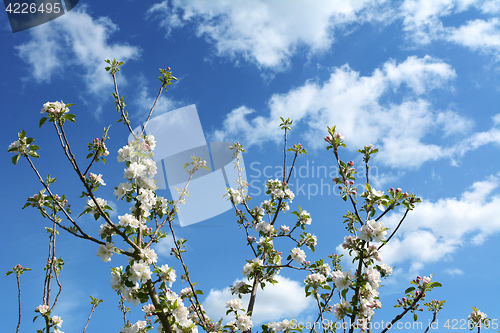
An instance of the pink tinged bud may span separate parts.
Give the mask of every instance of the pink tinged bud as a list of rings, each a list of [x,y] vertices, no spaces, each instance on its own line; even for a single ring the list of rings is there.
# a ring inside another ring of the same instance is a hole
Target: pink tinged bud
[[[338,187],[341,191],[342,187],[341,186]]]
[[[390,190],[391,191],[392,191],[393,193],[394,189],[392,186]]]
[[[401,188],[397,188],[396,191],[398,193],[400,193],[402,191]]]
[[[170,67],[167,67],[167,70],[170,70]]]
[[[352,166],[354,165],[354,162],[352,161],[351,160],[348,164]]]
[[[409,194],[406,192],[402,195],[405,197],[408,197]]]
[[[350,185],[354,185],[354,181],[350,181],[350,183],[349,181]]]

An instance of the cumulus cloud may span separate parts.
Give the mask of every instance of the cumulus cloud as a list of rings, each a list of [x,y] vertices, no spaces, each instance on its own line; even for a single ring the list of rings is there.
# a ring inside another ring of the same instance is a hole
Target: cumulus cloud
[[[242,58],[263,68],[268,68],[279,71],[288,68],[291,56],[303,45],[311,52],[321,52],[330,48],[335,39],[335,31],[344,29],[348,25],[371,21],[387,23],[391,21],[393,11],[382,2],[369,0],[345,1],[325,1],[319,0],[287,2],[285,7],[281,1],[266,1],[262,0],[250,1],[221,1],[205,0],[187,1],[175,0],[170,2],[164,1],[151,7],[148,13],[159,17],[168,35],[172,29],[180,27],[190,21],[196,25],[196,34],[213,44],[217,55],[237,59]]]
[[[412,275],[423,273],[422,270],[427,264],[452,259],[453,254],[459,247],[480,245],[488,238],[500,232],[500,218],[497,213],[500,202],[500,194],[498,190],[500,184],[499,175],[487,177],[485,180],[476,182],[458,198],[453,197],[443,198],[433,202],[424,199],[414,211],[410,212],[399,228],[397,233],[381,250],[382,261],[391,266],[409,263],[407,274]],[[396,228],[405,212],[401,211],[392,213],[383,220],[384,226],[389,227],[388,236]],[[457,268],[453,269],[449,268],[444,271],[451,275],[462,275],[463,271]],[[336,251],[349,257],[348,252],[338,244]],[[350,268],[354,268],[348,259]]]
[[[415,45],[429,44],[434,41],[444,41],[458,44],[471,49],[500,56],[500,27],[497,15],[500,11],[500,6],[496,0],[407,0],[400,2],[365,0],[326,1],[318,0],[289,2],[283,7],[281,1],[230,1],[196,0],[190,1],[172,0],[155,4],[148,11],[149,17],[154,16],[160,19],[160,25],[167,30],[167,37],[173,29],[182,27],[188,23],[194,23],[197,35],[213,45],[217,56],[226,57],[238,63],[241,58],[263,69],[279,71],[289,68],[291,57],[304,47],[311,54],[320,53],[331,48],[339,33],[347,33],[365,24],[389,25],[394,22],[401,21],[407,38]],[[443,19],[468,11],[473,11],[489,18],[463,22],[455,26],[444,26]]]
[[[480,245],[489,237],[500,231],[500,218],[497,213],[500,202],[500,196],[498,189],[500,182],[497,176],[490,176],[484,180],[476,182],[458,198],[442,198],[435,202],[425,200],[413,211],[407,217],[398,231],[397,235],[381,250],[384,261],[391,265],[408,261],[415,263],[423,264],[438,261],[450,255],[460,246]],[[393,214],[385,220],[384,224],[392,230],[397,226],[402,214]]]
[[[497,55],[500,60],[500,21],[498,18],[494,18],[487,21],[479,19],[472,21],[470,21],[456,29],[449,29],[449,34],[445,39],[470,48],[473,50],[479,50],[485,53],[492,53]]]
[[[302,283],[278,275],[275,279],[279,282],[274,285],[267,285],[264,290],[259,290],[256,299],[255,309],[252,316],[254,326],[269,322],[270,320],[289,319],[302,313],[313,305],[313,299],[310,297],[306,299]],[[226,311],[225,304],[228,301],[238,297],[231,294],[229,287],[222,290],[211,289],[203,304],[204,308],[209,316],[217,321]],[[230,316],[225,316],[223,323],[224,324],[235,318]],[[242,299],[244,305],[248,304],[248,295],[244,295]]]
[[[496,16],[500,11],[500,6],[498,2],[493,0],[488,1],[470,0],[405,0],[399,9],[399,14],[403,21],[404,29],[407,33],[407,38],[418,44],[426,44],[436,41],[445,41],[457,44],[471,49],[471,50],[494,54],[500,60],[500,22]],[[477,19],[465,22],[456,26],[445,26],[442,19],[454,15],[464,12],[470,10],[475,10],[480,12],[484,15],[494,15],[489,19]]]
[[[333,69],[329,79],[323,83],[310,80],[286,93],[273,95],[268,102],[269,116],[255,115],[256,111],[245,106],[238,107],[230,112],[223,121],[222,128],[213,133],[214,141],[239,141],[246,145],[260,145],[268,141],[282,142],[281,134],[276,130],[280,121],[280,116],[291,117],[307,142],[306,148],[316,148],[323,147],[323,138],[326,132],[326,125],[337,125],[337,130],[344,134],[348,145],[357,149],[367,144],[382,145],[382,149],[378,155],[382,162],[395,167],[418,167],[426,161],[438,159],[450,155],[451,151],[440,146],[423,142],[425,136],[437,130],[446,136],[467,131],[472,124],[471,120],[451,110],[435,111],[425,97],[426,92],[439,88],[447,88],[456,75],[453,68],[441,60],[426,56],[422,58],[410,57],[400,63],[390,60],[374,71],[371,76],[362,76],[347,65]],[[402,91],[402,87],[406,88],[399,104],[386,102],[385,96]]]
[[[35,80],[40,83],[50,82],[54,78],[68,73],[70,68],[83,67],[83,79],[89,93],[99,95],[105,87],[112,86],[112,77],[104,70],[105,64],[103,60],[116,58],[122,61],[138,58],[141,52],[140,48],[123,43],[112,42],[108,39],[119,27],[106,17],[95,19],[86,12],[86,6],[81,6],[56,20],[29,30],[31,37],[29,41],[16,47],[20,58],[29,64],[32,69],[30,73]]]

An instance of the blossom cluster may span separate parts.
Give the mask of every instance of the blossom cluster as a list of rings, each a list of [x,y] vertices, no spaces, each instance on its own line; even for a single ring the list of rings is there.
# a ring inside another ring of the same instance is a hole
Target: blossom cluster
[[[69,108],[62,102],[57,101],[55,102],[48,102],[44,104],[42,110],[41,108],[41,113],[47,113],[50,115],[58,116],[63,114],[69,112]]]

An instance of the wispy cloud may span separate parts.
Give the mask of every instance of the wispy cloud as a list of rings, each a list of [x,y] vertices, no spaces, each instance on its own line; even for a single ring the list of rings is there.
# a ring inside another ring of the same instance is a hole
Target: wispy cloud
[[[460,269],[457,268],[453,269],[445,269],[445,272],[450,275],[454,276],[455,275],[463,275],[464,273],[465,272]]]
[[[30,35],[31,39],[27,42],[16,47],[20,58],[31,66],[30,76],[38,82],[43,83],[51,82],[51,80],[68,74],[76,67],[79,71],[84,73],[81,78],[85,84],[89,94],[101,96],[103,88],[110,88],[112,84],[112,78],[104,69],[105,65],[104,60],[116,58],[121,61],[125,61],[138,58],[141,52],[139,47],[117,42],[110,41],[109,38],[119,27],[106,17],[95,19],[87,12],[87,7],[82,5],[61,17],[46,24],[30,29]]]

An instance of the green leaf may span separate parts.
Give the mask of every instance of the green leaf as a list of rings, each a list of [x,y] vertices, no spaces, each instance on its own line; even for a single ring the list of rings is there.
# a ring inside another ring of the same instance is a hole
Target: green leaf
[[[195,293],[200,295],[204,295],[203,291],[201,290],[196,290]]]
[[[414,314],[413,318],[414,316],[414,321],[417,321],[417,317],[418,318],[416,313],[414,313]]]
[[[344,289],[341,294],[342,294],[342,298],[345,299],[346,299],[346,296],[349,289]]]
[[[410,287],[405,290],[405,294],[406,294],[416,289],[414,288],[416,287]]]
[[[15,166],[17,164],[19,159],[21,155],[19,154],[14,156],[13,155],[12,162]]]
[[[68,113],[64,115],[64,118],[72,122],[75,122],[75,117],[77,117],[73,114]]]
[[[13,271],[9,271],[4,275],[7,276],[13,273]]]
[[[46,117],[42,117],[40,120],[39,124],[39,128],[41,128],[41,126],[45,123],[48,118]]]

